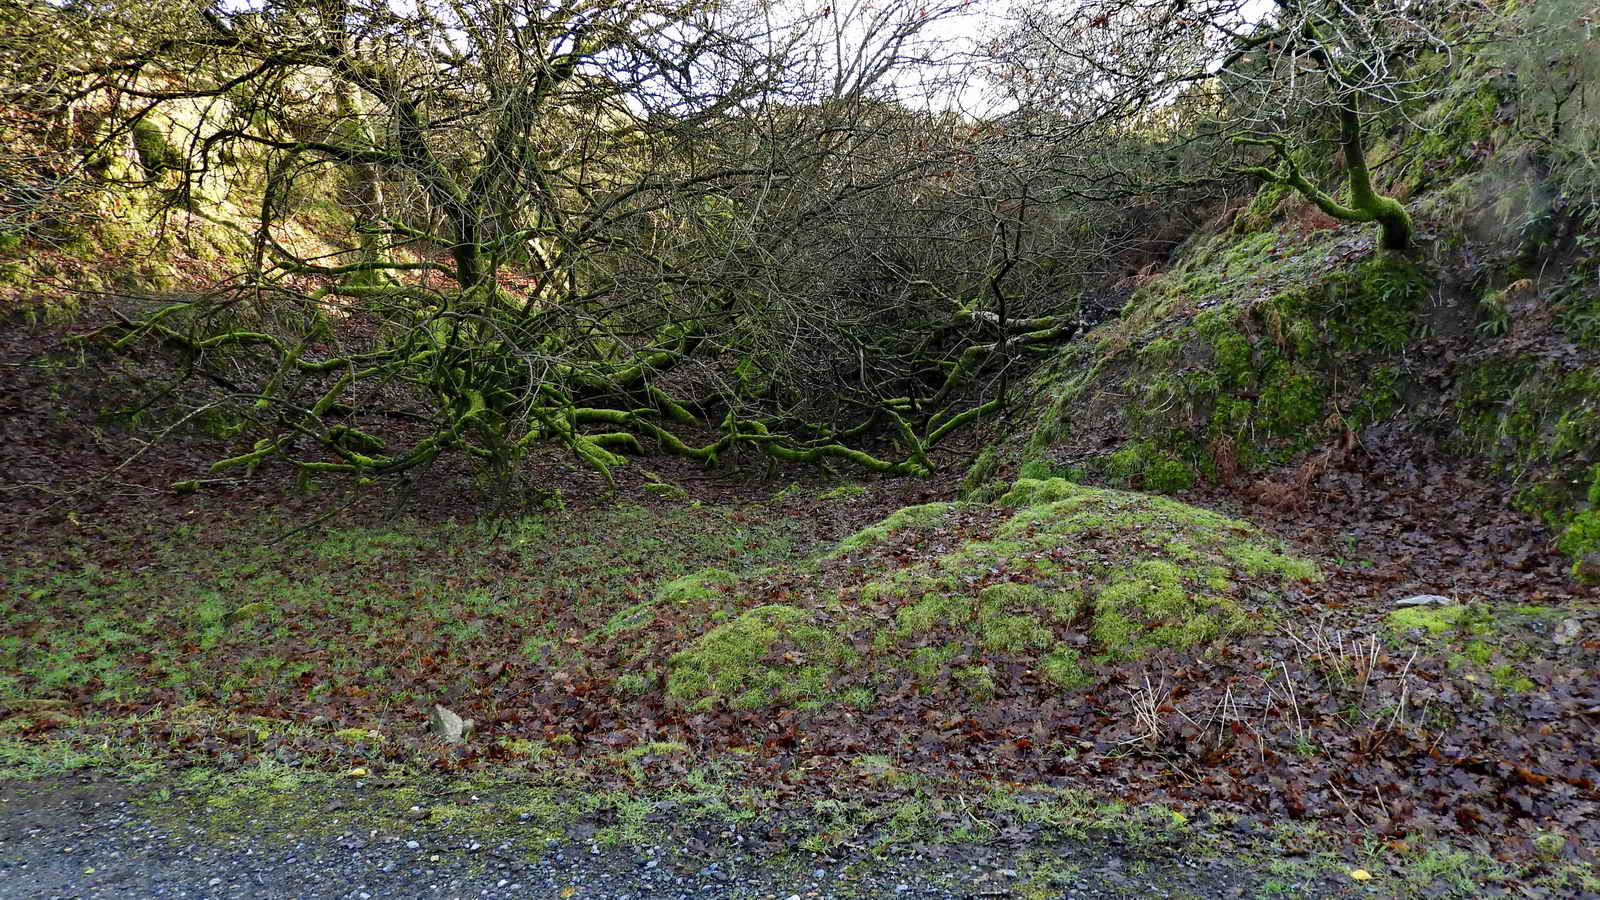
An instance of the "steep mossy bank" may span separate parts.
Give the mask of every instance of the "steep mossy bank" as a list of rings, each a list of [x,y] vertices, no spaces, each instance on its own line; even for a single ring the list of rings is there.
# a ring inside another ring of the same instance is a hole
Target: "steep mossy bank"
[[[1402,404],[1403,363],[1391,358],[1405,349],[1429,289],[1428,279],[1413,262],[1392,256],[1374,256],[1346,265],[1339,257],[1349,251],[1326,235],[1305,241],[1265,231],[1239,241],[1221,235],[1201,240],[1175,269],[1136,294],[1118,320],[1057,361],[1044,377],[1041,415],[1024,450],[1024,460],[1045,460],[1088,474],[1163,493],[1186,488],[1199,480],[1286,462],[1344,428],[1357,429],[1392,414]],[[1106,450],[1101,437],[1110,426],[1122,440]]]
[[[1096,683],[1096,668],[1167,650],[1192,650],[1231,635],[1260,629],[1285,614],[1282,602],[1295,585],[1320,578],[1317,569],[1247,523],[1158,496],[1086,487],[1058,478],[1017,481],[996,504],[942,504],[910,508],[841,542],[835,551],[799,571],[751,573],[743,584],[717,572],[667,585],[650,605],[671,608],[683,623],[719,623],[679,644],[652,645],[662,632],[642,630],[656,615],[633,613],[618,631],[639,630],[638,666],[652,667],[665,656],[665,671],[631,674],[642,684],[662,676],[669,699],[695,708],[790,706],[815,710],[842,703],[864,711],[890,695],[938,695],[955,704],[979,703],[1000,695],[1078,690]],[[773,596],[755,582],[780,580],[784,602],[754,605],[751,595]]]
[[[1600,582],[1600,251],[1593,195],[1577,191],[1583,159],[1561,157],[1531,137],[1540,100],[1512,75],[1516,60],[1491,54],[1476,58],[1445,90],[1375,117],[1369,129],[1378,191],[1402,200],[1418,226],[1418,244],[1404,255],[1380,250],[1371,226],[1337,223],[1285,184],[1268,184],[1195,230],[1140,272],[1119,315],[1063,349],[1035,373],[1031,417],[1021,432],[988,448],[968,473],[964,496],[982,500],[1001,494],[1015,475],[1050,475],[1168,493],[1304,462],[1328,446],[1354,446],[1371,426],[1390,423],[1441,446],[1465,465],[1496,473],[1510,504],[1550,525],[1576,579]],[[1333,158],[1306,153],[1296,162],[1311,181],[1337,194],[1345,175]]]
[[[1037,373],[1031,427],[1023,435],[985,450],[968,475],[964,493],[971,499],[993,498],[1005,490],[1008,475],[1061,476],[1168,494],[1205,482],[1223,483],[1305,459],[1323,448],[1357,443],[1366,428],[1390,422],[1440,444],[1467,464],[1485,466],[1502,477],[1512,504],[1552,526],[1578,580],[1600,579],[1600,340],[1594,324],[1600,303],[1595,242],[1570,236],[1543,250],[1549,258],[1543,278],[1522,277],[1528,265],[1520,247],[1469,268],[1474,248],[1455,240],[1409,258],[1377,251],[1370,236],[1352,228],[1278,229],[1243,234],[1229,231],[1196,235],[1177,251],[1171,268],[1138,288],[1118,317],[1067,348]]]
[[[1518,508],[1540,518],[1559,532],[1557,547],[1573,561],[1573,576],[1588,582],[1600,582],[1600,371],[1591,352],[1583,363],[1570,358],[1495,348],[1476,358],[1458,382],[1453,399],[1457,427],[1450,440],[1463,453],[1489,459],[1515,488],[1512,503]]]

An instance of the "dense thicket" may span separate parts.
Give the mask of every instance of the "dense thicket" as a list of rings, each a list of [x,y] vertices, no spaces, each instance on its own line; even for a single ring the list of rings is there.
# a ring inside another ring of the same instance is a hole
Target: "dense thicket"
[[[1228,0],[1093,0],[1069,10],[1034,3],[975,17],[966,4],[864,3],[808,9],[728,2],[478,0],[398,6],[376,0],[285,0],[242,5],[22,2],[5,10],[4,104],[38,125],[39,141],[8,140],[1,225],[14,240],[44,240],[86,192],[137,192],[235,233],[242,249],[223,279],[155,306],[129,303],[125,322],[99,332],[119,350],[150,339],[177,350],[254,440],[219,468],[283,459],[307,473],[394,474],[461,451],[506,474],[531,447],[557,441],[603,472],[646,446],[714,462],[737,451],[799,461],[846,460],[881,472],[929,472],[937,446],[960,427],[1004,409],[1030,359],[1112,306],[1092,292],[1164,254],[1220,199],[1269,181],[1296,191],[1333,218],[1376,223],[1389,250],[1412,246],[1412,218],[1374,169],[1403,163],[1429,135],[1413,118],[1468,65],[1514,72],[1527,130],[1568,205],[1594,203],[1593,13],[1576,0],[1546,0],[1510,15],[1486,5],[1281,0],[1269,8]],[[943,36],[976,26],[989,40],[966,44]],[[1388,157],[1368,160],[1375,141],[1393,134]]]

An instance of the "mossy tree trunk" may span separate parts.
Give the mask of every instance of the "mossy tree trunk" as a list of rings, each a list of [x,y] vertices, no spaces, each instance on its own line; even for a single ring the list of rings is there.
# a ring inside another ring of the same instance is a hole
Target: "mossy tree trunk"
[[[1410,216],[1398,200],[1381,194],[1374,189],[1364,147],[1364,131],[1357,101],[1352,97],[1339,107],[1340,144],[1345,163],[1350,202],[1344,203],[1320,189],[1301,172],[1285,139],[1279,136],[1243,136],[1235,139],[1238,143],[1268,147],[1274,152],[1282,169],[1247,167],[1239,171],[1271,182],[1292,187],[1331,217],[1344,221],[1377,223],[1380,228],[1380,245],[1383,249],[1404,252],[1411,249],[1415,229]]]
[[[1385,249],[1397,251],[1410,250],[1414,230],[1411,218],[1398,200],[1377,193],[1372,186],[1370,170],[1367,163],[1359,111],[1353,99],[1340,109],[1341,143],[1346,165],[1352,208],[1362,216],[1354,221],[1374,221],[1380,225],[1380,244]]]

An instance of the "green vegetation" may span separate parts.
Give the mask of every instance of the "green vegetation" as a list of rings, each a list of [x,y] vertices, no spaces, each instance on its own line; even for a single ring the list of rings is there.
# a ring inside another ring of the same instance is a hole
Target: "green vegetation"
[[[1089,457],[1087,473],[1123,485],[1160,493],[1183,491],[1201,480],[1279,465],[1348,430],[1358,430],[1394,414],[1401,407],[1407,374],[1387,361],[1411,340],[1432,281],[1413,262],[1377,255],[1350,266],[1327,268],[1322,255],[1330,249],[1324,237],[1297,240],[1275,232],[1260,232],[1232,243],[1210,238],[1189,249],[1175,268],[1134,295],[1120,321],[1090,335],[1104,354],[1093,368],[1046,369],[1039,376],[1044,395],[1056,398],[1043,408],[1022,459],[1025,467],[1043,455],[1095,443],[1104,429],[1121,435],[1120,446]],[[1366,380],[1347,377],[1352,371],[1371,373]]]
[[[938,502],[901,508],[881,522],[863,529],[840,542],[831,554],[836,557],[860,551],[884,541],[897,532],[930,523],[961,509],[961,503]]]
[[[1022,3],[969,69],[1006,74],[1016,119],[934,115],[925,104],[880,99],[920,41],[933,56],[959,4],[928,10],[904,0],[807,18],[776,42],[752,18],[630,0],[453,6],[456,65],[440,67],[427,10],[384,4],[266,16],[224,7],[159,23],[123,0],[96,4],[93,17],[32,0],[0,11],[0,28],[30,34],[5,60],[15,91],[0,112],[0,314],[8,325],[3,558],[0,562],[0,778],[38,779],[97,769],[152,783],[151,816],[185,817],[219,840],[265,824],[316,836],[408,828],[470,829],[530,855],[575,832],[620,845],[742,822],[801,872],[817,853],[865,866],[883,849],[1041,839],[1109,842],[1136,872],[1146,851],[1257,853],[1258,895],[1595,893],[1585,793],[1600,554],[1600,137],[1593,114],[1600,45],[1583,1],[1351,9],[1321,0],[1197,17],[1179,0]],[[1053,897],[1081,875],[1063,856],[1037,855],[996,880],[1020,897]],[[834,96],[791,78],[810,58],[889,59]],[[1453,603],[1396,608],[1403,592],[1435,590]],[[1450,841],[1492,835],[1500,862]],[[526,41],[504,54],[507,15]]]
[[[1277,614],[1258,600],[1262,588],[1320,578],[1316,568],[1247,524],[1160,497],[1084,487],[1059,479],[1022,479],[1000,501],[1012,509],[991,539],[968,540],[891,574],[876,576],[809,609],[773,604],[756,606],[701,636],[669,661],[668,695],[702,707],[721,704],[743,709],[776,704],[818,709],[845,699],[859,707],[875,692],[907,680],[919,693],[954,691],[977,702],[996,694],[1001,660],[1017,660],[1060,689],[1082,688],[1094,682],[1090,663],[1136,659],[1157,648],[1187,649],[1261,627]],[[924,534],[945,524],[954,506],[941,504],[905,509],[845,542],[856,553],[871,552],[888,533]],[[863,657],[848,649],[844,635],[861,632],[861,604],[894,608],[892,617],[872,633],[871,652]],[[972,572],[996,573],[974,583]]]
[[[1585,560],[1600,550],[1600,528],[1593,509],[1600,500],[1600,461],[1596,461],[1595,448],[1600,446],[1600,371],[1592,366],[1570,371],[1559,365],[1529,357],[1496,355],[1474,366],[1457,386],[1457,443],[1462,449],[1491,459],[1509,481],[1520,485],[1514,501],[1519,508],[1544,520],[1559,531],[1558,547],[1573,561],[1572,574],[1581,580],[1596,579],[1595,564]]]
[[[138,701],[156,691],[170,692],[178,703],[281,705],[291,710],[355,692],[387,705],[426,702],[411,685],[439,664],[470,666],[472,657],[497,652],[546,664],[580,656],[585,645],[564,640],[576,622],[608,623],[612,632],[643,627],[658,606],[704,602],[733,578],[720,569],[685,572],[709,561],[744,568],[788,558],[805,530],[798,520],[741,521],[729,510],[623,507],[526,517],[503,525],[403,522],[381,527],[344,527],[310,532],[283,544],[272,540],[297,524],[270,516],[225,521],[227,525],[183,526],[164,534],[107,534],[118,545],[144,547],[148,562],[140,568],[106,567],[92,546],[74,546],[66,559],[42,569],[19,557],[0,576],[0,616],[8,630],[0,642],[0,700],[65,698],[82,689],[103,700]],[[494,570],[485,559],[497,552],[516,562],[514,571]],[[639,597],[641,577],[663,582],[649,600]]]
[[[78,569],[15,569],[9,573],[2,689],[8,699],[64,699],[85,687],[99,702],[136,701],[156,691],[173,692],[181,702],[302,709],[355,695],[398,708],[432,701],[412,685],[442,665],[465,665],[498,651],[541,668],[576,664],[607,647],[624,666],[613,678],[623,696],[646,694],[661,676],[669,697],[696,707],[870,705],[887,685],[905,677],[925,692],[954,687],[978,697],[997,690],[1000,670],[977,659],[1016,659],[1064,690],[1090,683],[1091,661],[1135,657],[1154,647],[1188,647],[1257,626],[1274,611],[1245,604],[1246,589],[1317,577],[1315,569],[1243,523],[1159,497],[1084,487],[1055,479],[1016,482],[999,508],[936,504],[903,510],[845,543],[872,554],[887,534],[925,535],[959,509],[1003,514],[993,538],[967,539],[908,567],[816,596],[815,605],[762,602],[751,562],[778,561],[792,552],[791,522],[752,527],[709,509],[623,507],[588,514],[584,527],[564,513],[519,519],[494,534],[476,526],[436,529],[417,523],[380,528],[344,527],[304,536],[288,546],[252,541],[235,557],[217,557],[199,532],[184,529],[153,546],[157,565],[129,571],[86,562]],[[860,604],[891,604],[893,615],[869,631],[870,654],[851,648]],[[369,745],[392,731],[381,717],[340,723],[339,742]],[[484,550],[512,554],[522,575],[492,574],[480,567]],[[714,567],[680,574],[697,559],[736,561],[747,577]],[[635,588],[639,570],[658,572],[659,585],[642,599]],[[231,524],[264,535],[283,526],[267,520]],[[160,573],[181,568],[193,575],[176,588]],[[1092,641],[1088,650],[1069,643],[1075,633]],[[972,582],[971,572],[1007,573]]]
[[[833,663],[846,655],[842,645],[832,632],[815,624],[812,614],[790,606],[765,605],[746,611],[733,621],[713,629],[668,661],[669,675],[667,693],[675,698],[710,707],[720,701],[738,708],[756,708],[776,702],[808,701],[825,694],[834,679]],[[761,663],[781,640],[790,648],[782,653],[789,665],[771,666]]]
[[[1451,668],[1465,671],[1467,681],[1519,694],[1535,690],[1536,684],[1528,675],[1529,664],[1548,653],[1551,636],[1562,621],[1586,607],[1553,607],[1466,603],[1443,606],[1428,605],[1397,609],[1384,619],[1392,635],[1404,640],[1419,639],[1428,644],[1447,648]]]

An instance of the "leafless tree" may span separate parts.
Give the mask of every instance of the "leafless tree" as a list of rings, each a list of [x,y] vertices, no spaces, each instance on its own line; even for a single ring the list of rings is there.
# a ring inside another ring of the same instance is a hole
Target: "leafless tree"
[[[1158,145],[1208,133],[1269,153],[1267,162],[1229,165],[1233,171],[1292,187],[1333,218],[1377,223],[1384,247],[1403,251],[1412,244],[1413,224],[1402,203],[1376,191],[1367,158],[1367,126],[1375,116],[1405,116],[1442,90],[1459,52],[1495,35],[1494,16],[1481,4],[1445,6],[1389,0],[1277,0],[1269,4],[1230,0],[1089,0],[1064,15],[1051,6],[1025,6],[1015,12],[1013,38],[1028,49],[1009,55],[1007,77],[1027,104],[1052,110],[1075,129],[1100,124]],[[1324,191],[1306,171],[1304,154],[1315,152],[1323,139],[1341,156],[1346,191],[1343,199]]]
[[[930,449],[959,426],[998,408],[998,398],[963,386],[1026,348],[1071,333],[1051,316],[1026,316],[1003,284],[1025,242],[993,192],[967,190],[983,129],[964,117],[905,105],[896,94],[957,71],[954,56],[924,29],[963,5],[863,4],[781,19],[763,5],[642,0],[439,0],[401,9],[377,0],[277,0],[247,9],[109,4],[91,15],[106,38],[53,61],[48,101],[63,109],[93,98],[103,106],[102,144],[162,119],[178,144],[146,155],[146,176],[161,180],[170,202],[198,213],[239,184],[260,187],[253,265],[202,296],[172,303],[105,332],[120,349],[147,337],[172,345],[242,399],[258,441],[219,468],[286,460],[306,473],[394,474],[459,450],[505,472],[534,442],[556,440],[605,473],[642,440],[710,462],[738,447],[793,461],[844,459],[884,472],[927,472]],[[326,201],[332,195],[349,231],[297,242],[285,224]],[[863,450],[858,440],[887,430],[901,446],[888,460]],[[398,439],[383,424],[396,412],[429,428]],[[1000,299],[999,320],[980,308],[985,291]]]

